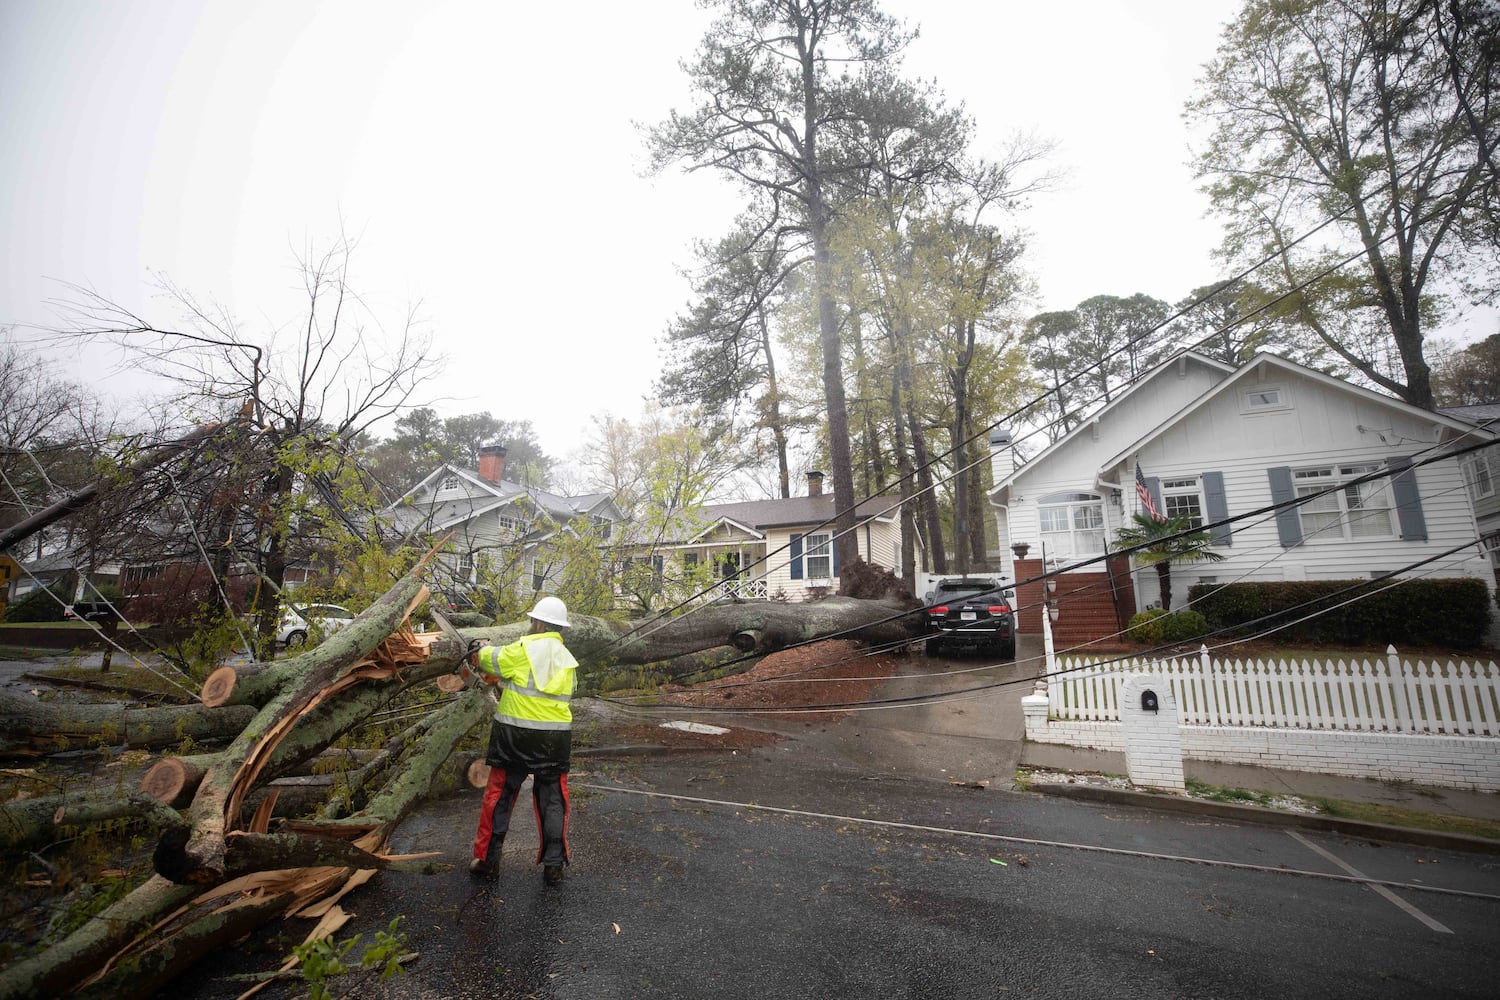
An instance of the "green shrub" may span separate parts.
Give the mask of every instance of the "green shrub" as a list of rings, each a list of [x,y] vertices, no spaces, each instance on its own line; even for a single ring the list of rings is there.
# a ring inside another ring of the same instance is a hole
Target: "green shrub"
[[[63,621],[64,606],[69,602],[67,598],[67,588],[59,584],[47,589],[40,588],[34,589],[19,600],[10,604],[6,612],[5,621],[11,623],[43,623]]]
[[[1245,633],[1258,633],[1283,625],[1277,636],[1297,641],[1363,645],[1381,644],[1471,647],[1483,642],[1491,617],[1488,589],[1480,579],[1453,579],[1408,580],[1391,587],[1391,581],[1334,580],[1195,585],[1188,590],[1191,604],[1202,613],[1211,629],[1227,628]]]
[[[83,599],[93,601],[106,601],[117,604],[125,600],[125,595],[118,586],[108,583],[102,583],[88,588]]]
[[[1202,614],[1193,610],[1184,610],[1161,617],[1158,622],[1161,633],[1161,641],[1167,643],[1183,642],[1206,634],[1209,630],[1208,623]]]
[[[1127,626],[1126,635],[1130,640],[1155,644],[1161,642],[1163,626],[1160,620],[1169,614],[1164,609],[1155,608],[1140,612],[1132,616]]]

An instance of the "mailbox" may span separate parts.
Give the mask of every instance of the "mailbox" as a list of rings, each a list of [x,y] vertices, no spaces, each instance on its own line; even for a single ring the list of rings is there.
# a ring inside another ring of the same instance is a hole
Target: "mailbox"
[[[1159,710],[1159,704],[1158,697],[1153,690],[1147,689],[1142,692],[1140,697],[1141,709],[1156,714]]]

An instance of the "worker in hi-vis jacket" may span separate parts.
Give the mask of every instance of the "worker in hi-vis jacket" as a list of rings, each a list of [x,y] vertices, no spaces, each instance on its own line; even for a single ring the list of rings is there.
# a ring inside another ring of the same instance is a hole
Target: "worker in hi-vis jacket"
[[[519,790],[528,774],[533,776],[532,792],[539,825],[541,847],[537,858],[548,886],[560,883],[569,857],[566,837],[569,812],[567,777],[570,766],[572,716],[569,702],[575,688],[577,661],[564,645],[558,629],[570,626],[565,603],[556,597],[542,597],[530,613],[531,631],[507,646],[483,646],[468,658],[485,682],[501,687],[492,723],[486,762],[491,767],[474,844],[470,872],[483,877],[497,877],[501,850]],[[465,678],[473,674],[465,667]]]

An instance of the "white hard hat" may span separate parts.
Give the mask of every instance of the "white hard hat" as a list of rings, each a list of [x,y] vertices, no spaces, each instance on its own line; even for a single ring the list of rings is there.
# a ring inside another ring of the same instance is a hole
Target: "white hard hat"
[[[529,617],[543,622],[564,627],[570,627],[566,606],[562,600],[556,597],[548,596],[540,599],[530,613]]]

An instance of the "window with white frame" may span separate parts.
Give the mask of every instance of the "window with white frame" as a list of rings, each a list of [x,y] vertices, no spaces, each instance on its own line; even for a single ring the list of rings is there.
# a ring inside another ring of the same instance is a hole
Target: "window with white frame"
[[[520,518],[510,514],[501,513],[498,517],[498,521],[499,527],[502,532],[506,531],[516,533],[520,533],[524,527],[523,522]]]
[[[460,486],[460,480],[458,476],[454,475],[450,475],[443,478],[440,488],[442,490],[457,490]]]
[[[1386,479],[1378,478],[1363,482],[1350,481],[1368,474],[1382,471],[1380,466],[1371,464],[1295,470],[1293,474],[1296,496],[1310,498],[1296,507],[1304,537],[1312,541],[1346,539],[1388,538],[1393,535],[1392,505]]]
[[[1203,502],[1198,479],[1194,478],[1162,479],[1160,484],[1163,504],[1163,512],[1168,518],[1187,517],[1194,528],[1200,527],[1204,524],[1203,511]]]
[[[1247,415],[1254,415],[1292,409],[1288,387],[1280,385],[1253,385],[1243,389],[1239,396],[1241,412]]]
[[[1099,495],[1085,493],[1060,493],[1042,497],[1038,502],[1040,534],[1048,558],[1070,559],[1103,554],[1105,550],[1105,527],[1103,501]]]
[[[810,580],[824,580],[832,578],[832,553],[831,540],[832,536],[830,532],[818,532],[805,535],[803,539],[804,543],[805,576]]]
[[[1494,495],[1494,485],[1487,457],[1484,452],[1473,452],[1461,458],[1461,467],[1466,485],[1471,498],[1476,501]]]
[[[1481,545],[1491,564],[1495,569],[1500,569],[1500,535],[1493,535],[1485,538],[1481,540]]]

